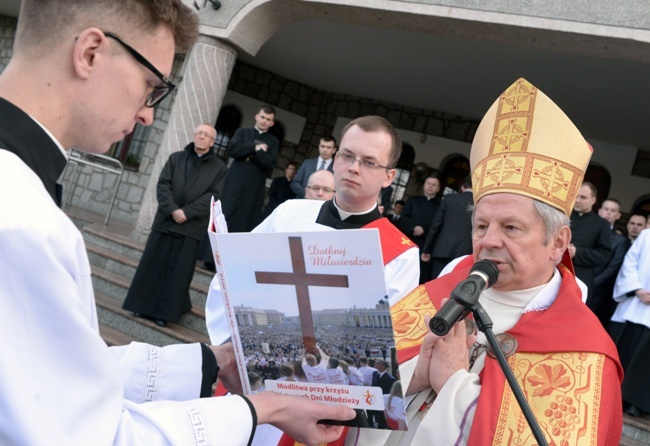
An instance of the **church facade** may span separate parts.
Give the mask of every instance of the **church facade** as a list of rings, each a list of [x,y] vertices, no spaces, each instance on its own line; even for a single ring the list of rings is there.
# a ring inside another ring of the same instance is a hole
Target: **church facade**
[[[172,79],[179,85],[173,96],[158,106],[152,127],[136,129],[129,141],[116,144],[109,154],[120,159],[126,167],[120,181],[114,173],[86,167],[67,172],[63,180],[69,204],[107,214],[114,190],[117,194],[110,217],[135,225],[141,238],[147,235],[156,208],[155,185],[167,156],[191,141],[194,127],[200,123],[217,123],[220,144],[227,144],[228,133],[236,126],[251,126],[257,107],[267,103],[278,109],[277,124],[282,140],[281,155],[273,176],[281,175],[286,163],[315,156],[319,136],[339,133],[344,124],[358,116],[375,113],[389,119],[412,150],[401,162],[394,200],[418,194],[424,176],[432,173],[442,177],[451,189],[466,172],[468,151],[478,122],[491,103],[481,99],[482,91],[487,99],[521,74],[542,77],[528,79],[554,98],[544,83],[570,104],[572,118],[594,148],[591,178],[603,194],[618,197],[627,213],[640,208],[650,210],[650,143],[622,128],[637,117],[624,115],[650,97],[650,89],[640,83],[633,94],[618,83],[620,103],[605,95],[612,85],[592,86],[616,75],[608,67],[650,74],[650,14],[639,13],[650,8],[643,0],[631,0],[625,9],[600,0],[583,7],[579,2],[558,1],[515,6],[510,2],[412,0],[319,2],[300,0],[234,0],[219,4],[206,0],[186,3],[197,11],[201,21],[201,38],[189,54],[176,60]],[[3,10],[1,1],[0,30],[0,71],[9,61],[17,17]],[[520,57],[522,74],[504,62],[508,57]],[[477,53],[487,53],[495,58],[494,65],[478,58]],[[546,64],[551,74],[542,76],[535,67]],[[603,108],[602,114],[593,114],[592,101]],[[609,125],[598,125],[602,115],[609,114]],[[453,68],[452,77],[443,75],[445,65]],[[583,68],[595,78],[580,76]]]

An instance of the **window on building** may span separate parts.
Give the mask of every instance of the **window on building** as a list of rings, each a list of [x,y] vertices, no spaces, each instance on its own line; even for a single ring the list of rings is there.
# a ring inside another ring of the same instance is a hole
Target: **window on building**
[[[278,139],[279,143],[280,147],[281,146],[284,140],[285,136],[285,129],[284,124],[280,121],[276,120],[274,124],[268,131],[268,133],[274,136]]]
[[[120,160],[127,169],[138,171],[147,141],[150,127],[136,124],[133,132],[128,135],[121,141],[114,144],[108,152],[107,155]]]
[[[597,190],[597,201],[593,208],[595,209],[599,209],[602,203],[609,195],[611,184],[611,176],[608,170],[604,167],[596,165],[590,164],[587,168],[585,173],[584,180],[594,184]]]
[[[220,157],[226,162],[228,158],[227,151],[228,144],[235,132],[242,124],[242,115],[239,109],[233,105],[226,105],[221,108],[215,126],[217,133],[217,137],[214,143],[215,151],[216,155]]]
[[[396,174],[392,184],[393,190],[390,203],[392,210],[392,206],[396,201],[404,199],[407,185],[409,181],[415,157],[415,151],[412,145],[407,142],[402,142],[402,152],[396,166]]]
[[[650,178],[650,150],[639,149],[634,163],[632,171],[632,175],[639,176],[645,178]]]
[[[442,168],[442,172],[439,177],[440,183],[444,193],[459,192],[461,182],[470,175],[470,169],[469,160],[464,156],[458,155],[446,160]]]

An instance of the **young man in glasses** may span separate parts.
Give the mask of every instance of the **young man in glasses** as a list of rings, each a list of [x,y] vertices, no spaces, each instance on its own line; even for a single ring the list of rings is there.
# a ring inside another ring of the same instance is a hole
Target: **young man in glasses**
[[[100,154],[133,130],[135,124],[150,125],[153,119],[153,108],[172,88],[166,78],[170,73],[175,51],[186,51],[197,38],[197,16],[179,0],[22,0],[13,56],[0,78],[0,346],[0,436],[3,444],[113,444],[117,445],[160,444],[218,444],[226,439],[232,444],[247,444],[257,423],[273,422],[309,443],[318,443],[338,437],[342,429],[315,424],[318,419],[353,419],[352,409],[320,405],[300,398],[272,394],[198,399],[209,395],[217,374],[235,392],[238,386],[232,346],[183,345],[160,348],[141,343],[109,349],[100,336],[88,258],[80,232],[57,205],[61,197],[56,183],[66,165],[66,149],[72,148]]]
[[[366,116],[353,120],[343,129],[339,149],[334,160],[335,193],[333,199],[324,202],[315,200],[290,200],[281,205],[252,232],[322,231],[367,228],[377,228],[380,232],[387,294],[390,304],[396,302],[417,285],[419,276],[419,248],[378,212],[377,198],[382,188],[390,185],[395,175],[395,167],[401,152],[401,141],[392,125],[382,117]],[[218,280],[213,280],[210,289],[206,306],[206,320],[212,342],[217,344],[227,339],[230,335],[227,324]],[[257,438],[265,444],[276,444],[282,433],[276,430],[264,429],[264,438]]]

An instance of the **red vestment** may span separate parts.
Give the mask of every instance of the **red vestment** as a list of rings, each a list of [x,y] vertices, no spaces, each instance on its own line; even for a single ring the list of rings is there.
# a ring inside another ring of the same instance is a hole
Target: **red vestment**
[[[563,279],[556,299],[546,310],[525,312],[512,329],[507,331],[518,341],[517,351],[508,361],[550,445],[616,445],[620,440],[622,425],[622,411],[620,389],[622,373],[615,346],[596,318],[581,300],[581,292],[570,270],[561,263],[559,269]],[[481,390],[469,440],[468,446],[501,445],[532,445],[536,442],[496,360],[488,356],[480,376]],[[473,263],[473,257],[469,256],[456,266],[453,272],[417,288],[392,308],[393,325],[397,336],[398,360],[402,363],[418,354],[422,336],[427,332],[422,323],[425,314],[434,315],[443,298],[448,297],[455,286],[468,275]]]

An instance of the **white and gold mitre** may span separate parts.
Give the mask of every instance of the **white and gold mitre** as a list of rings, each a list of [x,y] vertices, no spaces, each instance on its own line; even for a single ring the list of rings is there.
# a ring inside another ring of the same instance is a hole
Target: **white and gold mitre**
[[[490,108],[480,123],[471,147],[470,163],[472,174],[472,185],[475,203],[484,195],[506,192],[524,195],[548,204],[570,215],[592,153],[591,147],[562,110],[543,93],[525,79],[520,78],[503,93]]]

